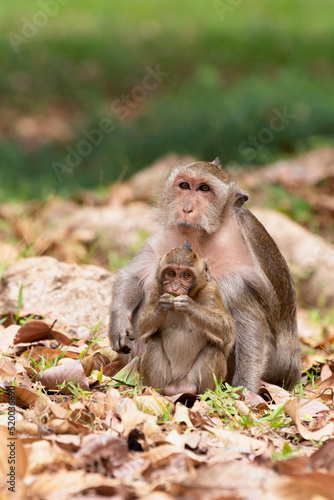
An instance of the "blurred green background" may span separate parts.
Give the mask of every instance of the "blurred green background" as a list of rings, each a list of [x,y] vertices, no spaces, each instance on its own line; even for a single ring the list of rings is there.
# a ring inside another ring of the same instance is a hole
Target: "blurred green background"
[[[170,151],[193,154],[200,159],[212,160],[218,154],[225,164],[263,164],[310,148],[333,143],[334,105],[334,2],[330,0],[252,0],[242,1],[168,0],[152,1],[124,0],[120,2],[105,0],[13,0],[0,3],[1,41],[0,46],[0,199],[45,197],[52,193],[67,194],[79,188],[97,188],[102,190],[111,182],[130,175],[158,157]]]

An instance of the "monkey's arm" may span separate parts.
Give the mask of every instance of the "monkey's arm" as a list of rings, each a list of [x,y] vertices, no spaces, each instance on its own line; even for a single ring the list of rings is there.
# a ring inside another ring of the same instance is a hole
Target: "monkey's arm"
[[[143,310],[140,315],[138,319],[138,324],[139,334],[142,340],[147,341],[147,339],[159,331],[165,322],[166,317],[168,310],[173,310],[173,303],[172,298],[169,294],[165,294],[161,296],[160,292],[155,288],[152,296],[148,304]]]
[[[112,301],[110,311],[109,334],[112,347],[116,352],[127,352],[131,351],[130,342],[134,337],[132,325],[131,321],[133,313],[142,303],[144,299],[143,281],[145,272],[147,267],[154,265],[154,257],[150,246],[146,244],[131,262],[118,271],[112,290]]]
[[[232,318],[228,315],[221,300],[211,300],[208,306],[195,301],[188,296],[181,296],[174,298],[174,309],[181,311],[186,312],[194,323],[199,327],[206,340],[225,352],[225,351],[231,347],[235,339],[235,330]]]

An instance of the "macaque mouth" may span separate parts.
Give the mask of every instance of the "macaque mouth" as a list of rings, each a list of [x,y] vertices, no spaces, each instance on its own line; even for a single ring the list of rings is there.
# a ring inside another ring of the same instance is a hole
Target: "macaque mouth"
[[[177,291],[169,292],[174,298],[178,296],[184,295],[188,295],[188,291],[186,290],[180,290],[182,291]]]
[[[179,221],[178,224],[179,226],[188,227],[197,228],[201,228],[202,226],[198,223],[194,223],[183,221]]]

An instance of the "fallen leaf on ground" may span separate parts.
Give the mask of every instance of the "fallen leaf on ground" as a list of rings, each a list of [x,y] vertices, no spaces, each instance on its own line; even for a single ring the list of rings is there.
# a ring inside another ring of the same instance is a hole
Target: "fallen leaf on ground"
[[[294,422],[296,426],[298,431],[304,439],[316,441],[325,440],[329,439],[331,437],[333,430],[333,422],[328,423],[326,426],[321,429],[311,432],[306,426],[301,423],[300,416],[300,411],[303,406],[303,402],[300,398],[296,398],[291,400],[286,403],[284,407],[286,412],[291,418]]]
[[[255,456],[261,455],[264,452],[268,445],[265,441],[262,441],[255,438],[249,437],[243,434],[240,434],[234,431],[227,430],[215,427],[205,426],[205,429],[215,435],[226,447],[237,448],[245,453],[249,453]]]
[[[89,391],[89,380],[86,376],[80,360],[78,360],[67,364],[50,368],[43,371],[43,375],[36,375],[34,379],[41,382],[46,388],[58,391],[64,394],[70,395],[74,393],[69,388],[69,384],[72,383],[77,387],[79,386],[82,390]]]

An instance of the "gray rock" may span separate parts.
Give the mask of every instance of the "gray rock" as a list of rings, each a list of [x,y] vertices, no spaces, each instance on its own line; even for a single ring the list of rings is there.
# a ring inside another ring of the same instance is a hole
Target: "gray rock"
[[[290,265],[298,285],[299,296],[306,305],[332,307],[334,304],[334,247],[327,242],[324,238],[313,234],[309,231],[279,212],[267,209],[259,208],[252,208],[251,210],[264,226],[276,242],[282,253]]]
[[[67,325],[66,331],[71,335],[85,339],[91,338],[94,326],[102,319],[97,336],[103,337],[107,335],[108,323],[108,312],[111,299],[111,288],[114,277],[111,273],[100,267],[91,265],[80,266],[76,264],[68,264],[60,262],[51,257],[36,257],[22,259],[8,267],[2,277],[0,284],[0,296],[3,303],[3,309],[16,313],[20,286],[23,285],[23,308],[33,307],[48,313],[52,320],[57,319],[59,325]]]

